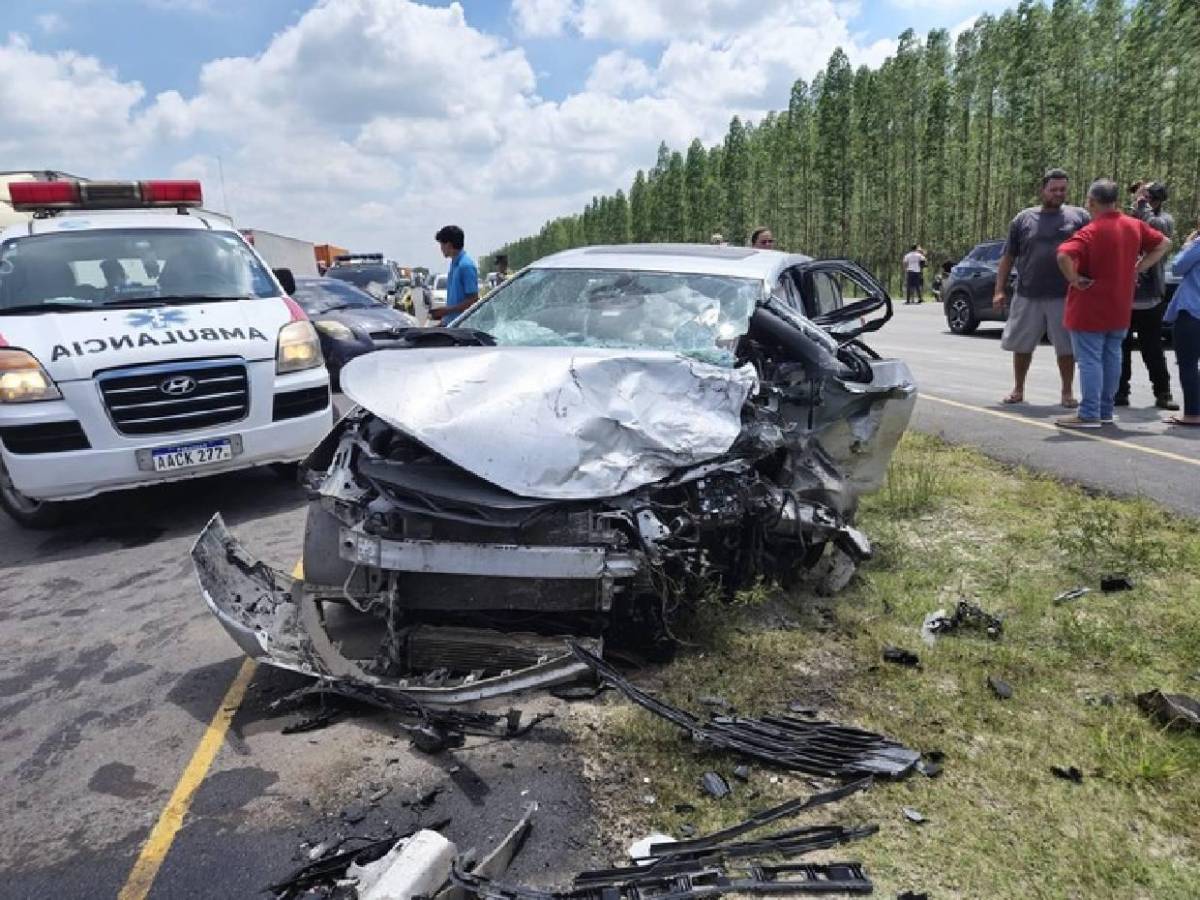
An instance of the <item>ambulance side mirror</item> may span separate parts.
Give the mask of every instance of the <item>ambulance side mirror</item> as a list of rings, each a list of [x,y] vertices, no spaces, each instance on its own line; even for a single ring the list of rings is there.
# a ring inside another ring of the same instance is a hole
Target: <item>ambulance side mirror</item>
[[[280,284],[286,294],[291,295],[295,293],[296,289],[296,282],[293,274],[291,270],[287,268],[275,268],[272,272]]]

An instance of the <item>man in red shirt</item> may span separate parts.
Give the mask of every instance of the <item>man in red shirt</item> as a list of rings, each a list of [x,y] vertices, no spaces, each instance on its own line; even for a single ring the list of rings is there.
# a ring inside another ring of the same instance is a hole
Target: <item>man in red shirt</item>
[[[1093,221],[1058,246],[1057,263],[1069,285],[1063,320],[1071,338],[1080,378],[1081,397],[1077,415],[1056,419],[1054,424],[1066,428],[1096,428],[1113,421],[1114,398],[1120,381],[1122,361],[1121,345],[1130,325],[1137,274],[1149,270],[1170,249],[1170,239],[1141,220],[1124,215],[1117,209],[1118,189],[1114,181],[1102,179],[1091,184],[1086,205]]]

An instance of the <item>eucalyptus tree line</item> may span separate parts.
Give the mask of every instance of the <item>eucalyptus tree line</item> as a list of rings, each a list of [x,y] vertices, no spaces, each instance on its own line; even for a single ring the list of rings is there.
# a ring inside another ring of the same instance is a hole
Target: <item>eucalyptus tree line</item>
[[[896,52],[877,68],[854,67],[839,47],[811,84],[799,79],[793,86],[787,107],[754,124],[734,117],[723,142],[707,148],[697,139],[681,152],[661,144],[654,167],[638,171],[628,191],[595,198],[581,213],[548,221],[538,233],[500,247],[516,268],[551,252],[588,244],[640,241],[706,241],[717,232],[733,243],[745,243],[756,224],[773,227],[779,247],[812,255],[849,255],[890,278],[906,246],[920,241],[937,260],[954,259],[979,240],[999,236],[1016,210],[1035,201],[1038,176],[1050,166],[1064,166],[1073,177],[1072,202],[1080,202],[1089,180],[1110,176],[1122,184],[1145,177],[1166,181],[1172,189],[1171,206],[1185,234],[1200,217],[1200,0],[1024,0],[997,18],[985,14],[953,41],[945,30],[932,30],[922,42],[911,29],[900,34]]]

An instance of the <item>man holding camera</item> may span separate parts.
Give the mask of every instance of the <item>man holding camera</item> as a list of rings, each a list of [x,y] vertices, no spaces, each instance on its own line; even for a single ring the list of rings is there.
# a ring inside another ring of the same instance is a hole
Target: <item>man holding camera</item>
[[[1114,402],[1116,406],[1129,406],[1133,334],[1137,335],[1142,358],[1149,374],[1157,408],[1177,411],[1179,407],[1172,397],[1169,373],[1162,344],[1162,328],[1165,287],[1165,264],[1161,261],[1137,277],[1131,325],[1122,345],[1122,367],[1120,383]],[[1166,185],[1159,182],[1138,182],[1128,188],[1132,197],[1130,214],[1170,238],[1174,237],[1175,224],[1172,216],[1162,208],[1169,194]]]

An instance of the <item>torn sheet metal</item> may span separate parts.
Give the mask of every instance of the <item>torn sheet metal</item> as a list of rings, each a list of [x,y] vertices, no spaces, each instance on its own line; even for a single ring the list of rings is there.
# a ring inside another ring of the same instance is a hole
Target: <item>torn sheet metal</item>
[[[626,680],[613,668],[578,644],[572,644],[572,649],[599,677],[619,690],[635,703],[685,729],[699,743],[761,759],[781,767],[830,778],[854,778],[870,775],[888,778],[901,778],[911,773],[920,758],[919,753],[876,733],[825,721],[784,716],[765,716],[760,719],[714,715],[706,723],[649,695]]]
[[[263,663],[322,679],[342,681],[381,691],[396,691],[418,702],[434,704],[461,704],[572,682],[589,671],[565,646],[562,654],[521,669],[436,687],[385,678],[367,672],[360,663],[343,655],[327,634],[319,605],[303,580],[294,579],[252,557],[227,530],[220,514],[215,514],[194,544],[191,554],[204,599],[221,624],[247,655]]]
[[[461,347],[453,350],[421,349],[368,354],[351,361],[341,372],[341,385],[347,396],[397,429],[470,472],[525,498],[579,499],[616,496],[665,478],[675,469],[704,462],[728,451],[741,431],[741,410],[759,382],[753,366],[730,369],[702,363],[670,352],[526,347]]]

